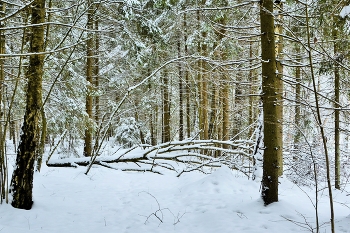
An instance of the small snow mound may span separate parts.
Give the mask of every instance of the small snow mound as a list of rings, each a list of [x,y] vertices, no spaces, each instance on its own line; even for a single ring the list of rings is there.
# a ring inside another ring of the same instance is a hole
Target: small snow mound
[[[186,185],[181,188],[181,192],[185,191],[185,192],[194,194],[194,192],[210,194],[225,193],[227,194],[236,193],[235,189],[239,190],[239,186],[238,188],[236,184],[238,182],[235,180],[240,179],[234,177],[229,167],[223,166],[212,173],[201,179],[192,183]]]

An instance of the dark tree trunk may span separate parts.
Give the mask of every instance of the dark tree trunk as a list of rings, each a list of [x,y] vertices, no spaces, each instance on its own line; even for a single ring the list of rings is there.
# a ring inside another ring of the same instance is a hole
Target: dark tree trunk
[[[278,133],[278,137],[284,138],[283,137],[283,81],[283,65],[281,61],[283,60],[283,35],[282,37],[283,29],[283,5],[282,1],[276,2],[275,0],[276,8],[278,13],[275,17],[275,42],[276,68],[278,73],[276,78],[278,83],[276,87],[278,94],[278,101],[276,102],[276,106],[278,113],[277,117],[279,122],[278,127],[279,132]],[[278,157],[279,176],[283,176],[283,154],[282,151]],[[283,150],[283,140],[280,140],[280,149]]]
[[[162,81],[162,97],[163,95],[162,102],[162,143],[171,141],[170,140],[170,108],[169,89],[168,91],[169,85],[169,79],[167,76],[168,74],[166,70],[163,74]]]
[[[39,144],[39,139],[38,134],[39,124],[38,124],[41,112],[42,102],[42,80],[44,60],[44,55],[36,54],[30,56],[29,64],[26,76],[28,81],[26,101],[26,108],[22,130],[21,141],[18,148],[17,154],[16,165],[11,182],[11,189],[13,193],[13,197],[12,206],[16,208],[25,209],[31,209],[33,201],[32,200],[33,178],[34,169],[35,153]],[[45,0],[35,0],[32,5],[32,14],[31,23],[39,26],[33,26],[31,35],[30,50],[31,53],[39,53],[44,51],[44,33],[45,29],[43,24],[45,21]]]
[[[336,63],[334,65],[334,105],[335,109],[334,114],[334,123],[335,133],[334,137],[335,145],[334,143],[335,151],[335,188],[340,190],[340,167],[341,169],[340,160],[340,155],[341,157],[340,148],[340,109],[339,111],[340,105],[340,67],[338,63],[342,62],[343,56],[340,52],[342,51],[341,46],[344,42],[340,40],[339,32],[342,32],[345,24],[345,20],[340,18],[339,16],[333,16],[333,25],[332,34],[334,42],[334,51]]]
[[[94,38],[91,31],[88,34],[88,38],[86,44],[87,48],[86,69],[86,79],[88,86],[87,85],[86,102],[86,112],[89,118],[87,121],[85,128],[84,143],[84,153],[83,151],[84,156],[88,157],[92,156],[92,144],[93,134],[92,136],[93,129],[92,125],[93,117],[93,87],[94,65],[95,60],[94,57]],[[88,8],[89,6],[87,17],[88,17],[87,22],[87,26],[88,30],[93,30],[94,22],[94,10],[93,6],[92,1],[88,1]]]
[[[179,141],[182,141],[184,138],[184,119],[183,102],[184,92],[183,88],[182,71],[182,66],[180,62],[178,65],[179,83]],[[181,55],[181,36],[179,36],[177,45],[178,49],[178,56],[180,59]]]
[[[265,205],[278,201],[278,191],[279,161],[282,154],[282,150],[281,119],[280,109],[277,105],[281,102],[281,93],[280,84],[276,72],[275,40],[274,29],[273,0],[262,0],[260,4],[261,34],[262,74],[262,92],[264,123],[264,138],[269,140],[264,140],[263,170],[262,191],[262,195]]]
[[[185,87],[186,105],[186,134],[187,138],[190,138],[191,136],[191,131],[190,112],[190,87],[189,72],[187,68],[186,67],[185,74]],[[185,12],[183,18],[184,37],[184,55],[186,56],[188,55],[187,36],[187,16]]]

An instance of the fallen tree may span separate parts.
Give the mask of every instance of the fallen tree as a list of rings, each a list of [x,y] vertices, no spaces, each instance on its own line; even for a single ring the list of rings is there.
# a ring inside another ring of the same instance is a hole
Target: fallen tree
[[[130,148],[122,153],[107,157],[96,155],[90,158],[70,158],[50,160],[47,161],[47,166],[54,167],[70,167],[87,166],[87,171],[84,173],[87,174],[93,165],[98,165],[113,169],[127,171],[147,171],[162,174],[160,167],[176,172],[179,177],[183,173],[197,170],[205,173],[209,172],[212,168],[224,165],[241,172],[247,176],[250,176],[253,160],[254,141],[246,140],[227,141],[211,140],[188,140],[186,141],[176,141],[160,144],[155,146],[145,145],[141,145]],[[145,148],[138,151],[135,149]]]

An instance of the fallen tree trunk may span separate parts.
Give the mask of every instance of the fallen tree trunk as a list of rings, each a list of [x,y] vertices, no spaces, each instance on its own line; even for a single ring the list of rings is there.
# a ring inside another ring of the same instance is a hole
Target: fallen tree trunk
[[[196,170],[200,170],[204,173],[207,168],[219,167],[225,165],[233,169],[240,171],[247,176],[251,173],[250,166],[244,166],[252,162],[253,142],[249,141],[238,141],[232,142],[213,140],[194,140],[190,141],[169,142],[154,146],[150,146],[142,152],[131,152],[139,147],[132,148],[119,155],[107,157],[97,156],[93,159],[89,158],[77,158],[59,159],[47,161],[47,166],[54,167],[69,167],[88,166],[86,174],[93,165],[98,165],[113,169],[128,171],[145,171],[159,173],[155,168],[160,167],[175,171],[179,176],[184,173]],[[214,152],[221,151],[221,156],[217,158],[207,155],[208,151]],[[118,167],[112,164],[125,164],[128,166],[135,164],[139,167],[136,168],[126,167]],[[222,145],[225,145],[228,149],[224,149]]]

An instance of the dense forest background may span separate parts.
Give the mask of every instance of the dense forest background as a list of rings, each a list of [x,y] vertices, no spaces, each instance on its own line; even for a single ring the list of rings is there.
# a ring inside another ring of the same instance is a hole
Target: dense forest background
[[[10,185],[14,190],[14,200],[16,200],[16,187],[21,187],[18,177],[30,178],[22,183],[32,185],[32,175],[34,168],[40,172],[45,146],[50,148],[48,155],[59,147],[64,158],[88,157],[92,164],[104,151],[106,141],[125,148],[138,147],[169,150],[179,144],[189,155],[199,157],[201,161],[220,160],[250,177],[256,177],[254,173],[264,162],[264,185],[278,186],[278,178],[282,172],[295,182],[309,185],[326,180],[328,185],[339,189],[348,181],[349,125],[349,28],[347,0],[295,1],[228,1],[224,0],[200,1],[153,0],[129,1],[64,1],[48,0],[18,1],[0,1],[0,133],[1,195],[3,200],[8,196],[7,147],[17,148],[17,166]],[[266,205],[277,200],[266,189],[262,189]],[[27,173],[15,172],[29,167],[31,171]],[[30,208],[31,199],[26,201],[26,208]]]

